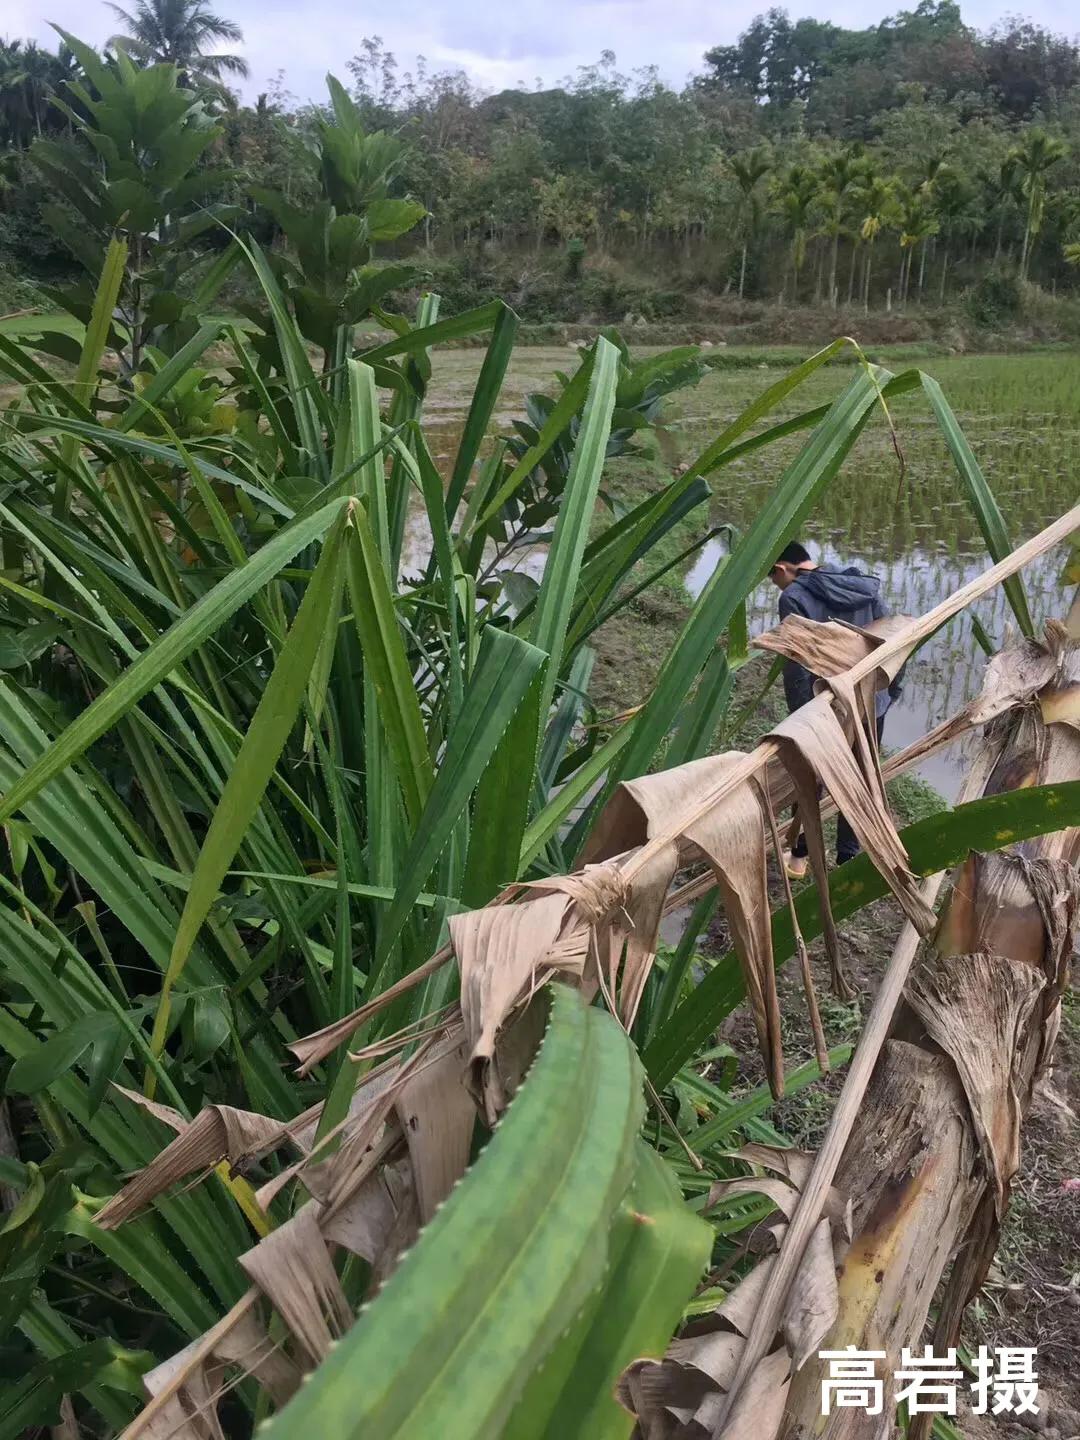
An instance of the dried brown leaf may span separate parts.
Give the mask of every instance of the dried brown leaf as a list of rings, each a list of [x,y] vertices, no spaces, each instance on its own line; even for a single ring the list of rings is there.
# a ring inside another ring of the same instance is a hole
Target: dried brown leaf
[[[303,1205],[291,1219],[263,1239],[238,1259],[241,1266],[282,1317],[312,1366],[321,1363],[333,1342],[348,1330],[353,1317],[335,1271],[318,1222],[319,1206],[313,1201]]]
[[[132,1103],[141,1108],[177,1132],[183,1131],[190,1122],[182,1113],[174,1108],[148,1098],[142,1093],[120,1085],[114,1081],[111,1088],[121,1094]]]
[[[233,1323],[225,1329],[213,1346],[213,1355],[219,1360],[237,1366],[242,1373],[254,1375],[275,1406],[279,1408],[286,1404],[301,1383],[301,1372],[289,1356],[271,1337],[255,1313],[253,1307],[240,1310]]]
[[[633,1025],[649,973],[655,958],[665,898],[675,874],[677,857],[673,849],[665,849],[655,855],[637,878],[624,908],[626,922],[629,926],[623,970],[617,994],[617,1013],[628,1031]]]
[[[345,1042],[349,1040],[358,1028],[410,990],[421,984],[451,959],[451,947],[445,946],[430,959],[414,969],[374,998],[347,1015],[320,1030],[289,1044],[288,1047],[300,1062],[298,1074],[303,1076]]]
[[[203,1171],[225,1160],[236,1165],[279,1144],[286,1136],[288,1126],[259,1114],[223,1105],[215,1105],[203,1109],[151,1163],[133,1177],[98,1213],[95,1221],[102,1229],[112,1229],[139,1212],[147,1204],[177,1181],[193,1173]]]
[[[720,1425],[711,1431],[716,1440],[764,1440],[775,1435],[780,1425],[789,1388],[792,1368],[791,1358],[786,1348],[782,1346],[758,1362],[746,1381],[733,1397]]]
[[[823,694],[791,715],[775,729],[770,737],[778,744],[789,769],[796,753],[821,781],[851,825],[862,846],[893,891],[912,923],[925,936],[934,927],[934,914],[919,896],[917,884],[908,864],[908,858],[891,819],[880,784],[859,770],[835,713]],[[804,803],[803,789],[800,785],[800,810]]]
[[[998,955],[979,954],[939,956],[912,976],[905,996],[930,1036],[956,1065],[971,1111],[989,1181],[996,1194],[999,1219],[1003,1213],[1012,1179],[1019,1166],[1020,1103],[1016,1087],[1016,1068],[1031,1015],[1047,979],[1030,966]]]
[[[1059,663],[1057,655],[1036,640],[1023,638],[1012,643],[990,658],[986,665],[979,695],[970,704],[969,715],[972,725],[982,725],[1018,705],[1032,702],[1039,691],[1054,679]]]
[[[695,1411],[711,1387],[711,1383],[703,1373],[676,1364],[666,1359],[658,1361],[648,1357],[630,1362],[615,1385],[614,1397],[620,1405],[637,1419],[640,1434],[644,1440],[670,1440],[684,1432],[684,1424],[692,1419]]]
[[[777,1099],[783,1094],[783,1058],[768,889],[764,817],[758,787],[749,781],[736,788],[708,816],[686,827],[685,837],[700,849],[714,869],[743,975],[770,1087]],[[713,776],[733,768],[743,757],[735,753],[714,757]]]
[[[760,1194],[771,1200],[790,1221],[800,1200],[801,1192],[796,1185],[783,1178],[750,1176],[715,1182],[710,1189],[705,1209],[710,1209],[721,1200],[736,1198],[743,1195]],[[851,1201],[834,1187],[830,1187],[824,1207],[824,1216],[842,1240],[851,1239]]]
[[[809,1176],[815,1157],[813,1153],[792,1147],[771,1146],[758,1142],[747,1142],[737,1149],[724,1152],[725,1156],[759,1166],[785,1177],[800,1190]]]
[[[814,1229],[785,1302],[781,1327],[785,1342],[791,1354],[793,1370],[798,1370],[811,1355],[815,1354],[836,1320],[839,1303],[833,1241],[829,1221],[823,1218]]]
[[[797,954],[816,1059],[822,1074],[829,1073],[830,1067],[827,1042],[824,1034],[809,954],[802,931],[787,870],[782,858],[783,847],[780,838],[769,786],[769,775],[767,771],[764,781],[755,781],[761,806],[768,823],[768,829],[780,874]]]
[[[172,1395],[166,1398],[141,1433],[152,1440],[225,1440],[217,1415],[216,1396],[220,1367],[213,1365],[208,1358],[196,1360],[200,1342],[195,1341],[143,1376],[142,1382],[151,1401],[182,1376]]]
[[[745,1336],[749,1331],[756,1313],[770,1273],[775,1263],[775,1257],[768,1256],[753,1267],[713,1313],[716,1319],[723,1321]]]
[[[693,1368],[700,1371],[722,1390],[727,1390],[735,1373],[739,1355],[744,1341],[742,1337],[730,1331],[717,1330],[700,1335],[675,1339],[669,1344],[665,1358],[681,1366]]]
[[[490,1124],[494,1122],[504,1101],[491,1065],[498,1033],[508,1016],[549,972],[548,957],[558,938],[570,902],[565,894],[555,893],[515,904],[486,908],[449,917],[452,944],[461,972],[461,1002],[472,1088]]]
[[[796,661],[815,676],[828,677],[843,673],[871,653],[879,642],[856,627],[832,621],[817,621],[793,614],[785,619],[776,628],[757,637],[752,642],[754,647],[774,653]]]
[[[409,1076],[398,1092],[394,1104],[408,1147],[421,1224],[426,1224],[467,1168],[476,1115],[474,1102],[464,1082],[467,1055],[464,1036],[460,1030],[435,1049],[428,1063]]]

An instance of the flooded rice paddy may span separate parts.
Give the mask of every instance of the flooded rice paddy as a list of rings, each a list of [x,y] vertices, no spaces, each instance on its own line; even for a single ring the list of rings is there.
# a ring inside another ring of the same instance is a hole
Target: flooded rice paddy
[[[873,421],[803,527],[803,537],[824,559],[855,565],[881,577],[888,602],[898,613],[921,614],[988,566],[985,548],[944,442],[919,391],[895,400],[891,408],[906,463],[902,476],[884,419]],[[920,362],[943,385],[1004,514],[1014,544],[1028,538],[1074,503],[1080,490],[1080,353],[1033,353],[1020,355],[951,357]],[[668,481],[675,463],[690,461],[780,373],[774,369],[722,369],[668,402],[666,438],[655,457],[614,462],[619,489],[629,501]],[[908,666],[903,698],[890,714],[885,737],[888,747],[899,748],[957,709],[978,687],[984,660],[965,614],[934,635]],[[710,522],[747,527],[801,441],[794,435],[711,476]],[[449,351],[436,360],[432,400],[426,408],[432,447],[448,469],[481,354]],[[555,347],[519,351],[504,389],[496,429],[508,429],[526,391],[546,387],[554,369],[569,369],[577,357]],[[1036,619],[1064,613],[1068,606],[1060,577],[1065,555],[1057,551],[1028,568],[1023,577]],[[769,417],[769,423],[832,398],[852,378],[849,367],[820,370]],[[956,793],[964,767],[963,752],[958,748],[927,760],[922,775],[949,798]],[[688,600],[699,593],[722,554],[719,541],[710,541],[676,580]],[[979,602],[976,613],[995,642],[1002,640],[1011,618],[1001,590]],[[775,625],[777,592],[765,583],[751,599],[751,635]],[[703,509],[687,522],[678,538],[681,547],[708,528]],[[544,559],[533,550],[527,558],[529,572],[537,575]],[[885,353],[880,359],[895,371],[903,367]]]

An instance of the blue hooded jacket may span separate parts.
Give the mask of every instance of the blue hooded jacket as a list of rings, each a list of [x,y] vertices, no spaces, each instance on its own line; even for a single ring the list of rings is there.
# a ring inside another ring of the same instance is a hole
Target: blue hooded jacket
[[[869,576],[852,567],[842,570],[832,564],[820,564],[814,569],[799,572],[797,577],[779,596],[779,615],[781,620],[792,614],[818,621],[834,620],[862,626],[891,614],[881,595],[881,582],[877,577]],[[784,665],[783,676],[784,689],[789,711],[794,711],[812,698],[815,677],[803,666],[789,659]],[[899,676],[888,689],[877,692],[876,713],[881,717],[900,693]]]

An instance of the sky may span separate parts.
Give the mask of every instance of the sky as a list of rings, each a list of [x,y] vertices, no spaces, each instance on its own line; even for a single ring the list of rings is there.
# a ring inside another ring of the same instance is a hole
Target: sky
[[[614,50],[620,71],[656,64],[662,79],[677,87],[702,67],[702,54],[711,46],[730,42],[772,0],[729,0],[721,6],[701,0],[508,0],[402,0],[389,4],[367,4],[338,0],[210,0],[211,7],[241,24],[246,40],[240,48],[251,68],[251,78],[242,88],[249,97],[266,88],[277,72],[284,69],[286,89],[302,100],[322,98],[327,69],[347,80],[346,63],[366,37],[378,35],[406,70],[423,54],[429,70],[460,69],[485,90],[554,83],[599,58],[602,49]],[[0,0],[0,34],[53,42],[50,20],[93,44],[102,42],[119,27],[115,17],[102,0]],[[963,6],[966,22],[984,30],[1008,13],[1020,12],[1055,31],[1073,35],[1080,27],[1075,0],[972,0]],[[844,26],[866,26],[901,8],[914,8],[915,0],[817,0],[812,5],[789,0],[787,7],[793,18],[811,14]]]

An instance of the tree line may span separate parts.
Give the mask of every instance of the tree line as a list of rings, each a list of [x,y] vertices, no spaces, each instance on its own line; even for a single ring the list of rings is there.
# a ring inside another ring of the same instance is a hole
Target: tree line
[[[611,51],[558,86],[484,93],[460,71],[431,71],[420,59],[409,71],[374,37],[348,63],[350,89],[368,130],[389,132],[408,142],[395,187],[424,205],[422,240],[433,267],[450,285],[470,275],[524,306],[558,302],[544,276],[574,285],[597,267],[661,277],[673,293],[692,289],[837,307],[943,303],[997,265],[1047,288],[1074,283],[1080,258],[1080,48],[1019,18],[985,34],[966,25],[954,0],[921,0],[915,8],[858,31],[769,10],[734,43],[707,51],[703,72],[676,91],[651,68],[624,75]],[[256,197],[269,184],[300,208],[312,201],[309,154],[323,111],[290,95],[281,73],[252,104],[241,103],[225,82],[244,71],[242,58],[215,49],[243,39],[237,26],[196,0],[140,0],[133,12],[116,11],[124,31],[112,42],[139,63],[174,62],[188,85],[203,89],[224,130],[205,162],[230,171],[223,198],[239,203],[267,241],[277,225]],[[64,94],[79,68],[64,45],[55,54],[16,39],[0,47],[0,263],[45,280],[68,262],[47,221],[60,197],[26,157],[34,140],[71,129]]]

